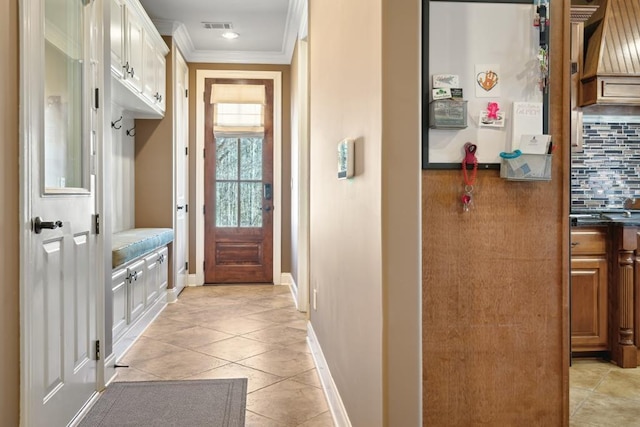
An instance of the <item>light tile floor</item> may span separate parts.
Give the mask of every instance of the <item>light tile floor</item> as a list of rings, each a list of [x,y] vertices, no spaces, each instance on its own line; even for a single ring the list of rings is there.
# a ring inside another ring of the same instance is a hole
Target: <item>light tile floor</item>
[[[640,426],[640,368],[622,369],[611,363],[596,359],[574,359],[570,371],[570,427],[605,427],[609,426],[622,427]]]
[[[333,427],[333,423],[306,339],[306,315],[296,310],[288,286],[259,285],[221,286],[188,287],[184,290],[175,304],[169,304],[119,362],[130,367],[118,369],[117,381],[144,381],[185,379],[248,378],[246,427]]]

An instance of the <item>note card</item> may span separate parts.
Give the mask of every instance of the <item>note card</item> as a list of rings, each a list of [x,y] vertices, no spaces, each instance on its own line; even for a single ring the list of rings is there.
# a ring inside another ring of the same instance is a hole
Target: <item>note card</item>
[[[520,149],[523,154],[547,154],[549,151],[549,147],[551,140],[550,135],[522,135],[519,149]]]
[[[520,148],[520,144],[522,140],[522,135],[541,135],[543,132],[543,103],[539,102],[513,102],[512,135],[512,151]]]

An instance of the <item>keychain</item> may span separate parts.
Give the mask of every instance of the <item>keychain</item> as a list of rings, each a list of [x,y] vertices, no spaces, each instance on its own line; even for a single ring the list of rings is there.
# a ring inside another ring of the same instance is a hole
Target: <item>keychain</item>
[[[474,184],[477,176],[478,162],[475,154],[477,149],[477,145],[467,142],[464,146],[465,156],[462,162],[462,166],[464,181],[464,192],[461,198],[463,206],[463,212],[469,212],[472,202],[472,195],[474,188]],[[473,168],[471,177],[468,177],[467,164],[473,164]]]

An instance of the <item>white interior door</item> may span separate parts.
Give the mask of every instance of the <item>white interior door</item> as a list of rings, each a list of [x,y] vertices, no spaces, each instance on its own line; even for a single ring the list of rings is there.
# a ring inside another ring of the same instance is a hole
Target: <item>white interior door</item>
[[[188,283],[188,271],[186,267],[188,259],[188,180],[188,78],[188,68],[182,56],[176,50],[176,65],[175,108],[175,130],[176,134],[175,143],[175,171],[176,175],[175,182],[176,217],[174,244],[174,269],[176,273],[175,280],[176,296]]]
[[[89,53],[97,43],[92,27],[95,3],[57,0],[26,0],[23,13],[33,25],[23,29],[23,114],[25,174],[22,189],[25,202],[24,216],[31,219],[32,229],[24,237],[22,293],[22,426],[66,426],[96,392],[97,370],[95,346],[97,338],[96,305],[98,275],[102,269],[96,267],[97,237],[93,229],[93,217],[95,213],[95,177],[90,169],[96,144],[96,110],[92,100],[96,84],[97,62]]]

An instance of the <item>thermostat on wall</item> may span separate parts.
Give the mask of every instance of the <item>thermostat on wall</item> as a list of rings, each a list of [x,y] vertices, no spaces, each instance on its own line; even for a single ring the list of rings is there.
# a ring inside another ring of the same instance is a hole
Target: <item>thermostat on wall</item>
[[[338,143],[338,178],[343,179],[350,178],[354,176],[354,139],[348,138],[343,140]]]

